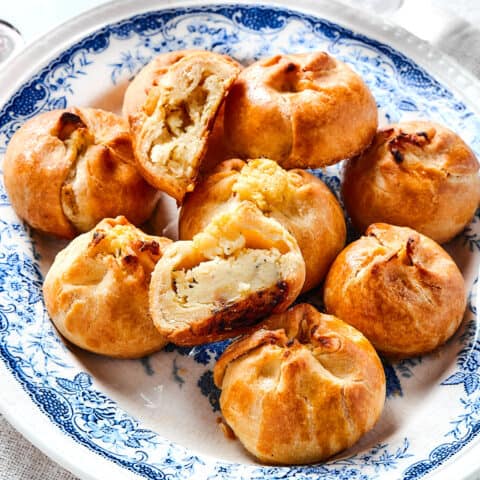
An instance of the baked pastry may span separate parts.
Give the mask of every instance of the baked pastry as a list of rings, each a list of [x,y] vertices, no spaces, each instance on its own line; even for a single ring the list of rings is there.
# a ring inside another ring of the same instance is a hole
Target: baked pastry
[[[190,241],[177,241],[167,248],[153,273],[150,288],[150,307],[153,320],[160,333],[173,343],[184,345],[194,345],[235,336],[244,331],[270,313],[284,311],[296,299],[302,288],[305,276],[305,265],[296,241],[279,223],[266,217],[251,202],[242,202],[214,217],[207,227]]]
[[[115,357],[132,358],[141,357],[160,349],[166,344],[166,340],[155,328],[149,312],[148,294],[151,272],[167,246],[172,242],[168,239],[146,235],[121,216],[114,219],[104,219],[91,231],[77,237],[57,255],[45,279],[43,290],[46,308],[54,324],[65,338],[79,347],[97,353]]]
[[[308,304],[300,304],[284,313],[268,318],[257,331],[232,343],[221,356],[214,368],[214,382],[221,389],[220,404],[223,417],[247,450],[264,463],[301,464],[321,461],[352,445],[376,423],[382,411],[385,399],[385,377],[382,365],[373,347],[361,333],[336,317],[320,313]]]
[[[70,239],[79,233],[90,230],[103,218],[123,214],[134,224],[143,223],[151,214],[158,199],[158,192],[143,179],[136,168],[128,126],[124,120],[112,113],[96,109],[72,107],[43,113],[27,121],[13,136],[8,146],[3,164],[5,185],[15,212],[33,227],[47,233]]]
[[[325,51],[301,54],[279,55],[257,61],[242,71],[236,81],[226,101],[225,110],[225,134],[236,156],[243,158],[253,158],[266,157],[276,161],[285,168],[315,168],[333,164],[341,160],[359,154],[371,143],[377,128],[377,108],[374,98],[360,76],[344,63],[330,56]]]
[[[326,274],[330,265],[344,246],[346,237],[346,228],[342,210],[335,197],[322,181],[306,171],[297,169],[286,171],[275,162],[267,159],[250,160],[248,164],[241,160],[234,159],[223,162],[205,180],[198,184],[193,192],[187,196],[181,209],[179,220],[179,233],[181,239],[191,239],[197,233],[203,230],[214,215],[231,204],[246,201],[252,202],[267,216],[275,219],[296,238],[306,264],[306,275],[303,292],[318,285]]]
[[[429,238],[409,228],[374,223],[367,230],[365,235],[345,248],[335,260],[327,276],[324,287],[324,302],[328,312],[341,318],[362,332],[380,352],[393,357],[407,357],[427,353],[448,340],[460,325],[466,306],[466,292],[463,277],[455,263],[442,247]]]
[[[185,193],[193,189],[207,145],[207,140],[218,111],[240,70],[239,64],[227,56],[205,51],[182,51],[161,55],[152,61],[132,82],[126,93],[123,110],[129,121],[133,137],[135,153],[140,170],[146,179],[153,185],[174,197],[180,203]]]
[[[191,55],[202,50],[183,50],[161,53],[155,57],[141,69],[129,84],[124,95],[122,107],[122,115],[127,121],[130,116],[138,114],[142,109],[147,99],[150,89],[158,85],[159,80],[167,72],[169,67],[183,58],[187,55]]]
[[[439,243],[447,242],[463,230],[473,217],[480,201],[480,179],[478,175],[479,164],[474,154],[457,134],[438,124],[427,121],[415,121],[386,126],[378,132],[372,145],[361,155],[346,163],[343,184],[343,195],[346,207],[355,226],[362,232],[372,223],[381,222],[410,227],[428,236]]]
[[[122,108],[122,113],[125,119],[138,113],[146,101],[150,89],[158,84],[159,79],[167,72],[169,66],[177,62],[186,55],[193,54],[196,50],[182,50],[173,52],[163,53],[157,56],[140,71],[129,85],[124,96]],[[210,171],[223,160],[231,157],[229,147],[225,141],[223,125],[224,121],[224,101],[220,107],[216,116],[212,127],[207,139],[206,153],[200,164],[200,174]],[[240,63],[237,67],[241,68]],[[196,52],[203,52],[199,50]]]
[[[213,171],[217,165],[228,159],[234,158],[230,144],[226,141],[224,130],[225,100],[221,106],[215,119],[212,129],[208,138],[206,152],[201,164],[199,174],[199,179],[203,178]]]

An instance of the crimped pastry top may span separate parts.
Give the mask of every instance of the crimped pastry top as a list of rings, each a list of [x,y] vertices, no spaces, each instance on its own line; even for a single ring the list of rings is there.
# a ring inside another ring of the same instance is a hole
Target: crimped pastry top
[[[156,237],[148,235],[136,228],[124,217],[120,216],[115,219],[105,219],[98,224],[93,231],[91,238],[86,251],[81,253],[89,257],[97,259],[101,263],[110,263],[108,258],[112,258],[126,272],[130,272],[133,266],[135,270],[138,267],[145,272],[145,280],[149,282],[149,276],[160,258],[165,247],[171,244],[171,240],[164,237]]]
[[[114,219],[107,218],[103,220],[91,231],[81,235],[75,239],[64,249],[59,252],[47,275],[46,284],[53,278],[60,282],[60,287],[65,290],[77,287],[84,290],[89,290],[93,296],[95,290],[107,277],[110,270],[116,271],[126,284],[133,283],[141,283],[148,289],[151,274],[157,262],[161,257],[166,247],[172,243],[171,239],[147,235],[133,225],[122,215]],[[60,304],[55,304],[60,310],[70,306]],[[119,283],[118,288],[124,287]]]
[[[379,130],[371,146],[358,157],[349,160],[346,164],[342,189],[346,207],[353,222],[361,231],[365,230],[370,223],[381,222],[411,227],[441,243],[448,241],[461,231],[474,215],[480,201],[480,179],[478,172],[480,165],[473,152],[457,134],[443,126],[429,121],[411,121],[387,126]]]
[[[376,156],[379,169],[381,164],[394,163],[406,169],[421,171],[435,170],[444,175],[466,175],[478,172],[479,164],[472,151],[458,135],[440,124],[429,121],[412,121],[385,126],[379,131],[374,141],[367,151],[364,156]]]
[[[324,289],[324,298],[327,311],[341,317],[364,333],[378,350],[393,356],[405,357],[430,351],[450,337],[456,330],[462,318],[466,305],[464,278],[455,263],[445,250],[432,240],[407,227],[400,227],[383,224],[373,224],[367,230],[365,235],[345,248],[334,262],[327,276]]]
[[[334,316],[318,312],[313,306],[306,304],[299,304],[284,313],[273,315],[263,321],[251,335],[245,336],[234,342],[227,348],[218,361],[214,370],[214,380],[217,387],[221,388],[226,371],[231,363],[252,352],[263,345],[270,345],[283,351],[278,360],[292,361],[291,356],[305,350],[317,360],[326,370],[326,375],[352,382],[367,380],[371,378],[376,379],[378,373],[372,377],[364,372],[365,365],[362,361],[361,356],[375,359],[373,366],[375,370],[379,365],[379,360],[370,342],[356,329]]]
[[[315,53],[289,54],[277,55],[261,60],[251,68],[249,74],[251,79],[256,79],[268,88],[272,89],[288,97],[309,97],[315,93],[312,92],[326,93],[330,92],[336,94],[339,88],[344,88],[346,79],[354,72],[349,69],[345,69],[345,65],[325,52],[313,52]]]
[[[351,445],[375,424],[381,413],[385,399],[385,377],[381,363],[373,347],[361,333],[336,317],[322,314],[309,305],[301,303],[284,313],[267,318],[257,331],[236,341],[228,347],[214,368],[214,382],[222,391],[220,399],[221,410],[227,422],[247,449],[262,461],[270,463],[295,464],[321,461]]]

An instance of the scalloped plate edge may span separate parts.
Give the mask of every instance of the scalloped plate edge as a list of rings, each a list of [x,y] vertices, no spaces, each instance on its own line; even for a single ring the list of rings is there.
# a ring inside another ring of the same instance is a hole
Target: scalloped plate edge
[[[296,0],[294,7],[288,0],[278,0],[273,2],[267,2],[269,6],[285,7],[316,16],[320,16],[393,47],[405,54],[443,83],[478,113],[480,109],[478,103],[480,96],[480,81],[447,55],[440,52],[429,44],[403,29],[375,16],[371,16],[345,5],[325,0]],[[111,23],[134,14],[167,8],[211,4],[254,4],[256,1],[241,1],[225,0],[220,2],[160,0],[152,1],[115,0],[74,18],[51,31],[8,62],[0,75],[0,84],[9,85],[8,78],[16,80],[0,97],[0,106],[4,103],[25,79],[38,69],[39,64],[43,64],[80,39],[99,28],[107,22]],[[79,444],[65,435],[37,408],[28,415],[17,416],[23,407],[31,407],[32,401],[4,364],[1,364],[3,386],[9,386],[0,392],[0,410],[9,422],[31,442],[58,463],[80,477],[86,479],[104,478],[114,470],[115,478],[140,478],[84,447],[79,450]],[[453,473],[458,477],[459,463],[461,459],[463,479],[470,479],[478,469],[478,459],[479,445],[465,448],[466,450],[426,477],[451,479]],[[75,457],[73,461],[60,452],[75,449]],[[59,45],[53,51],[49,45]]]

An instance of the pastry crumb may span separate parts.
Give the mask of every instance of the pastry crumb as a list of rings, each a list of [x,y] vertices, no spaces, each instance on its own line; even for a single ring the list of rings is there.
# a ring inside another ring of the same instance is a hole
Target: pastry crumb
[[[231,428],[221,417],[217,417],[216,421],[225,437],[229,440],[233,440],[237,439],[235,434]]]

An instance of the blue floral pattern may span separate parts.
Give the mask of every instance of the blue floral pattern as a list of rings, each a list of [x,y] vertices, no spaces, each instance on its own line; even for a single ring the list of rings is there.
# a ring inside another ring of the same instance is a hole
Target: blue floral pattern
[[[361,450],[322,464],[303,467],[268,467],[218,461],[205,458],[163,438],[156,432],[144,427],[98,388],[94,378],[71,363],[66,348],[51,325],[42,303],[40,261],[31,233],[13,214],[3,186],[0,182],[0,358],[42,412],[67,435],[97,454],[145,478],[156,479],[211,478],[279,478],[302,479],[327,478],[364,480],[384,477],[390,472],[394,478],[418,479],[453,456],[476,437],[480,430],[480,344],[476,336],[478,326],[474,282],[469,300],[469,321],[460,336],[448,346],[459,351],[439,386],[451,399],[451,416],[444,425],[444,435],[429,446],[421,445],[410,437],[392,437],[391,441],[367,445]],[[246,63],[273,53],[323,49],[352,65],[364,78],[373,91],[383,117],[392,123],[411,113],[455,126],[476,152],[480,152],[480,120],[447,89],[404,55],[388,46],[323,19],[279,8],[254,6],[214,6],[170,9],[138,15],[104,27],[81,40],[63,52],[20,87],[0,111],[0,153],[4,152],[9,139],[22,123],[40,112],[69,105],[82,82],[100,65],[107,73],[113,86],[126,81],[157,53],[183,48],[201,48],[227,53]],[[219,409],[219,392],[213,384],[212,366],[229,342],[221,342],[188,349],[170,346],[165,349],[171,359],[172,376],[181,390],[187,386],[179,361],[197,365],[196,387],[216,413]],[[402,401],[408,394],[408,386],[416,372],[436,360],[428,358],[407,360],[396,364],[385,363],[390,401]],[[475,259],[480,251],[479,213],[454,246]],[[340,168],[336,166],[317,173],[339,198]],[[144,374],[153,377],[157,375],[152,359],[142,360]],[[114,43],[121,46],[105,65],[100,58]],[[321,308],[321,300],[313,294],[311,300]],[[358,235],[350,227],[349,239]]]

